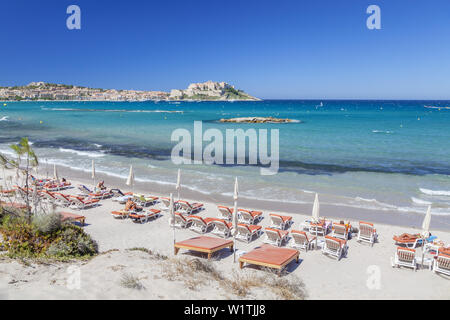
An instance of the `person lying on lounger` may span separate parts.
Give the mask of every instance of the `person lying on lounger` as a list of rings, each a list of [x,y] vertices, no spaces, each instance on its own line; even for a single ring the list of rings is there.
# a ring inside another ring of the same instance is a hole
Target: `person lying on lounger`
[[[417,234],[412,234],[404,233],[397,237],[401,240],[414,240],[418,238],[420,236]]]
[[[141,211],[142,209],[142,207],[137,206],[135,202],[130,198],[131,199],[128,199],[125,205],[124,211]]]
[[[104,181],[100,181],[97,186],[96,188],[99,190],[106,190],[106,187],[104,185]]]

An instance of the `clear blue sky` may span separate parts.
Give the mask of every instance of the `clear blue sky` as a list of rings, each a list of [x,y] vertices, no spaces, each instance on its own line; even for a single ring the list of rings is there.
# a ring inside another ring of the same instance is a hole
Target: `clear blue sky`
[[[264,98],[325,98],[450,99],[450,0],[419,1],[411,0],[295,0],[291,1],[259,0],[185,0],[143,1],[71,0],[37,1],[15,0],[0,2],[0,85],[22,85],[34,81],[41,81],[107,88],[158,90],[187,87],[190,82],[212,81],[226,81],[254,95]],[[82,30],[67,30],[66,25],[66,9],[71,3],[81,7]],[[366,25],[366,9],[372,3],[381,7],[381,30],[367,30]]]

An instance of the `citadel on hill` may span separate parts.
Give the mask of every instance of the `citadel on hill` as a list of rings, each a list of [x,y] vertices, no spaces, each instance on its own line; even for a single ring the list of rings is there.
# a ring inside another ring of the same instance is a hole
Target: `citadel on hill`
[[[42,82],[32,82],[26,86],[0,87],[0,100],[14,101],[53,100],[57,101],[72,100],[99,101],[126,101],[167,100],[194,100],[198,101],[219,100],[227,101],[232,100],[252,100],[256,101],[260,99],[251,96],[241,90],[234,89],[234,86],[224,82],[218,82],[209,81],[202,83],[193,83],[189,85],[187,89],[182,90],[178,89],[174,89],[169,92],[156,91],[125,90],[92,88],[61,84],[54,84]]]

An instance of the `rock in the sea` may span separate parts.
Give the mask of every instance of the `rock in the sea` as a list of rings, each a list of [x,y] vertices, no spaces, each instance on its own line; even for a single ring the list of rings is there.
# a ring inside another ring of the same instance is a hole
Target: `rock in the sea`
[[[220,118],[220,122],[224,122],[224,123],[228,122],[233,123],[284,123],[299,122],[298,120],[294,120],[286,118],[286,119],[270,117],[243,117],[239,118],[221,119]]]

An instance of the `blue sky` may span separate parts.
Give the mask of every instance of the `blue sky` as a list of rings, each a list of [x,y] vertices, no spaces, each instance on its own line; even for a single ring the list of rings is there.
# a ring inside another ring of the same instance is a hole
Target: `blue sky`
[[[34,81],[41,81],[109,88],[155,90],[169,90],[173,88],[185,88],[189,83],[210,80],[228,82],[258,97],[266,98],[345,99],[450,99],[450,0],[421,1],[407,0],[349,0],[343,1],[329,0],[291,1],[241,0],[237,1],[191,0],[138,1],[74,0],[35,1],[15,0],[0,3],[0,85],[22,85]],[[66,7],[76,3],[81,9],[81,30],[67,30],[66,25]],[[369,30],[366,26],[366,9],[371,3],[381,7],[381,30]]]

